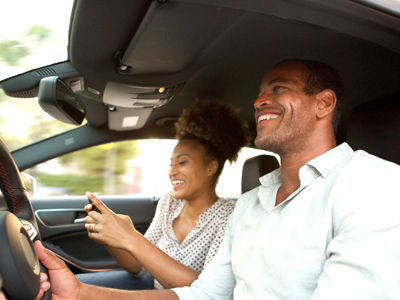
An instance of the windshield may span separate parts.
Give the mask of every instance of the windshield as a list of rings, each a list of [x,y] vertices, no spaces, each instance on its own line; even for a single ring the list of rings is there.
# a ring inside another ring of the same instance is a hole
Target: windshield
[[[1,9],[2,13],[0,19],[0,54],[1,67],[0,72],[0,78],[2,79],[40,67],[58,62],[68,60],[68,55],[67,51],[69,23],[73,2],[73,0],[41,0],[37,1],[25,0],[13,0],[2,4]]]
[[[73,0],[40,0],[36,1],[26,0],[15,0],[2,3],[1,10],[0,25],[2,29],[0,33],[0,80],[37,68],[63,61],[68,60],[68,33]],[[43,111],[37,103],[37,98],[12,98],[7,96],[0,89],[0,135],[10,150],[13,150],[39,140],[75,127],[60,122],[52,118]]]

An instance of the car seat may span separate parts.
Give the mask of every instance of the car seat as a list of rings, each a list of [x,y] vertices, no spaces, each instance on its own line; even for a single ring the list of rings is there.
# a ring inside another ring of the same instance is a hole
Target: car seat
[[[271,172],[281,166],[275,156],[267,155],[258,155],[260,156],[253,157],[246,160],[243,166],[242,173],[242,194],[260,185],[259,178],[266,174]]]
[[[354,108],[350,116],[346,138],[347,143],[355,150],[361,149],[366,151],[371,154],[390,161],[400,164],[400,92],[391,95],[366,102]]]

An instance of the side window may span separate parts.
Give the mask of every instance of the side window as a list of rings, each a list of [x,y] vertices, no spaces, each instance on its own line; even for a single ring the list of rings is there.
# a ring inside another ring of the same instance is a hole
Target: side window
[[[27,174],[36,178],[38,185],[33,195],[38,197],[55,196],[83,196],[88,190],[99,195],[138,195],[159,197],[172,189],[168,176],[171,154],[177,142],[176,140],[139,140],[106,144],[74,152],[51,160],[24,171]],[[241,192],[241,173],[244,162],[247,158],[266,153],[264,151],[245,147],[242,151],[236,164],[232,165],[226,163],[217,187],[217,194],[223,197],[237,198]]]
[[[81,150],[53,159],[29,169],[23,172],[36,177],[38,186],[34,195],[39,197],[48,196],[80,196],[90,191],[99,195],[127,195],[131,194],[160,195],[169,189],[170,185],[167,174],[170,156],[176,141],[170,140],[166,141],[148,140],[141,141],[126,141],[101,145]]]

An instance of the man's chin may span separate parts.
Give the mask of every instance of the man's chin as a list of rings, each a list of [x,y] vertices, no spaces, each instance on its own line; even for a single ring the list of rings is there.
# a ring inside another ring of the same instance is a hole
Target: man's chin
[[[269,144],[270,144],[265,137],[264,135],[264,137],[257,135],[254,141],[255,144],[257,148],[264,150],[268,150],[265,148],[269,148]],[[269,149],[268,151],[270,151]]]
[[[264,137],[264,138],[257,136],[254,142],[257,148],[267,151],[277,153],[279,152],[279,148],[277,144],[272,142]]]

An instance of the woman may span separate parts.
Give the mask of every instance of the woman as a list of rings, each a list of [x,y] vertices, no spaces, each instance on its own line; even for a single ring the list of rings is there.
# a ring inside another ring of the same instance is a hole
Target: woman
[[[228,105],[216,102],[199,102],[183,112],[176,124],[176,136],[179,140],[171,156],[171,167],[168,174],[174,190],[161,198],[158,204],[155,216],[152,223],[144,236],[137,232],[129,217],[115,214],[90,192],[88,196],[101,213],[93,211],[93,205],[88,205],[84,208],[88,213],[86,226],[89,237],[95,241],[103,244],[123,269],[137,277],[127,276],[125,271],[102,272],[95,274],[87,274],[77,275],[78,279],[84,282],[110,287],[127,289],[152,288],[170,288],[190,285],[215,255],[219,247],[229,215],[233,210],[236,202],[218,197],[215,190],[220,175],[227,160],[231,163],[236,161],[241,148],[249,143],[250,137],[246,124],[236,114],[235,110]],[[146,275],[148,271],[154,278],[153,286],[153,278]]]

